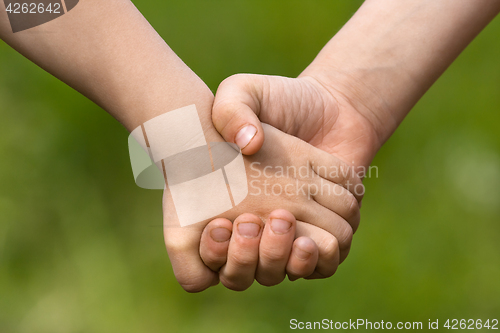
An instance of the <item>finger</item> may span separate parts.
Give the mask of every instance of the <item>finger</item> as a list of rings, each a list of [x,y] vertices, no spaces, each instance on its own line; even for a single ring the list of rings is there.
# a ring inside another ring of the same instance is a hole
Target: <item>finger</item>
[[[258,282],[263,285],[268,286],[276,285],[283,281],[286,275],[285,270],[295,236],[295,217],[289,212],[282,209],[272,211],[269,216],[262,235],[259,248],[259,259],[255,277]]]
[[[219,86],[216,94],[212,111],[212,120],[217,130],[227,142],[237,143],[243,154],[250,155],[256,153],[261,148],[264,141],[264,133],[262,129],[261,123],[258,117],[262,91],[261,81],[258,76],[240,75],[234,75],[224,80]]]
[[[289,259],[286,266],[286,271],[290,281],[292,281],[312,275],[318,263],[318,248],[315,242],[309,237],[302,236],[295,239]]]
[[[173,270],[175,276],[180,285],[188,292],[198,292],[204,290],[213,285],[216,285],[219,281],[218,274],[214,272],[204,264],[200,256],[199,250],[200,246],[200,238],[204,225],[197,224],[180,228],[175,212],[167,207],[173,207],[173,202],[168,190],[164,191],[163,201],[164,219],[164,238],[167,251]]]
[[[359,205],[354,195],[346,189],[339,185],[331,182],[323,178],[317,177],[315,183],[316,187],[311,186],[311,196],[315,201],[324,207],[334,212],[347,221],[351,226],[354,233],[359,226],[360,220],[360,212]]]
[[[313,273],[305,278],[309,279],[324,278],[332,276],[336,271],[340,262],[340,251],[337,239],[330,233],[320,228],[314,226],[310,224],[299,221],[297,221],[296,234],[297,238],[304,236],[310,238],[316,243],[318,250],[318,261],[315,269]]]
[[[165,244],[175,276],[182,288],[189,292],[198,292],[218,283],[218,275],[204,264],[199,254],[200,235],[200,231],[192,227],[166,227],[164,232]]]
[[[250,287],[254,279],[259,257],[259,245],[264,225],[261,219],[255,215],[246,213],[236,218],[233,227],[233,231],[229,245],[227,259],[227,263],[220,269],[219,278],[223,285],[232,290],[241,291]]]
[[[358,176],[354,167],[354,166],[348,164],[334,156],[314,147],[310,148],[311,153],[309,159],[312,168],[317,175],[339,185],[350,191],[356,198],[358,202],[362,200],[365,190],[364,186],[361,180]]]
[[[340,253],[341,263],[347,256],[351,246],[353,234],[353,229],[347,221],[335,213],[315,202],[314,205],[309,205],[301,212],[295,214],[298,220],[303,221],[307,221],[307,223],[319,228],[335,237]]]
[[[209,267],[213,271],[218,271],[226,262],[228,249],[232,231],[232,224],[229,220],[222,218],[217,218],[209,223],[205,228],[201,237],[200,246],[200,255],[205,265]]]

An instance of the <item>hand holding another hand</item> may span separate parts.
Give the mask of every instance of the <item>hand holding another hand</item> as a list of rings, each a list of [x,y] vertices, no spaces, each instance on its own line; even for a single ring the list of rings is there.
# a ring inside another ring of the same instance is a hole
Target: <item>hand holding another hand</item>
[[[259,283],[269,286],[280,283],[287,273],[292,280],[302,277],[311,279],[329,277],[335,272],[339,263],[345,259],[350,248],[353,232],[359,224],[359,213],[358,202],[363,194],[362,184],[349,165],[301,140],[280,131],[263,123],[262,128],[267,138],[260,151],[252,156],[245,156],[245,163],[249,185],[249,194],[242,203],[207,224],[208,221],[181,228],[175,223],[176,217],[168,188],[164,195],[165,242],[176,277],[185,290],[196,292],[203,290],[221,281],[226,287],[235,290],[243,290],[249,287],[255,278]]]

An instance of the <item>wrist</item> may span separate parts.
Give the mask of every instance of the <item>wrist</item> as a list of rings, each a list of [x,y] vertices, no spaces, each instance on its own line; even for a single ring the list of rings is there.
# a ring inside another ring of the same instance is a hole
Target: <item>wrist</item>
[[[182,75],[172,75],[172,73],[165,73],[150,75],[145,75],[151,79],[145,80],[129,80],[125,82],[126,86],[114,85],[105,96],[104,109],[114,117],[130,131],[131,131],[145,122],[160,115],[170,111],[194,104],[198,112],[202,127],[206,136],[214,137],[214,130],[211,118],[211,112],[214,96],[208,87],[192,72],[187,67]]]
[[[364,83],[370,80],[369,76],[373,76],[366,70],[346,70],[327,68],[320,66],[315,66],[306,70],[303,74],[312,76],[336,98],[343,98],[353,110],[365,118],[376,136],[377,141],[382,145],[399,125],[399,122],[392,116],[393,111],[389,102],[381,96],[373,86]]]
[[[343,138],[339,144],[340,145],[338,153],[342,151],[342,155],[354,156],[348,163],[354,162],[357,166],[368,166],[384,142],[386,134],[387,128],[379,125],[379,120],[375,115],[374,110],[365,106],[369,104],[361,100],[355,92],[362,91],[360,87],[356,87],[351,83],[356,81],[351,79],[345,73],[334,73],[330,72],[330,75],[325,75],[325,70],[308,67],[299,77],[310,81],[314,83],[322,93],[326,102],[325,105],[331,105],[338,110],[338,115],[334,125],[329,130],[336,138]]]

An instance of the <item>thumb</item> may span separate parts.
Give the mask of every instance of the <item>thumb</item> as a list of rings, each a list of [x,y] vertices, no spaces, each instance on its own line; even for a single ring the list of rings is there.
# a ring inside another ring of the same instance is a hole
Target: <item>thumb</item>
[[[244,155],[252,155],[259,151],[264,142],[264,133],[258,116],[260,112],[264,87],[264,81],[263,76],[247,74],[238,74],[227,78],[220,85],[217,90],[212,111],[212,120],[217,130],[227,142],[236,143]]]

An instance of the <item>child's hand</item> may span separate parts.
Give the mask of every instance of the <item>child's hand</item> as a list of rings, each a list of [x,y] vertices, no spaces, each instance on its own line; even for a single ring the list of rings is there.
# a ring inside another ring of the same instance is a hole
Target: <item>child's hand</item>
[[[177,226],[176,218],[168,188],[164,195],[165,242],[176,277],[185,290],[192,291],[201,291],[221,281],[226,287],[236,290],[243,290],[249,287],[255,278],[260,284],[271,285],[280,283],[287,273],[292,280],[301,277],[318,278],[331,276],[349,251],[353,232],[359,224],[359,213],[358,202],[361,198],[363,190],[361,182],[347,165],[331,155],[313,147],[305,142],[267,125],[262,125],[266,135],[266,141],[258,153],[244,157],[249,185],[249,196],[236,207],[209,223],[205,222],[182,228]]]

